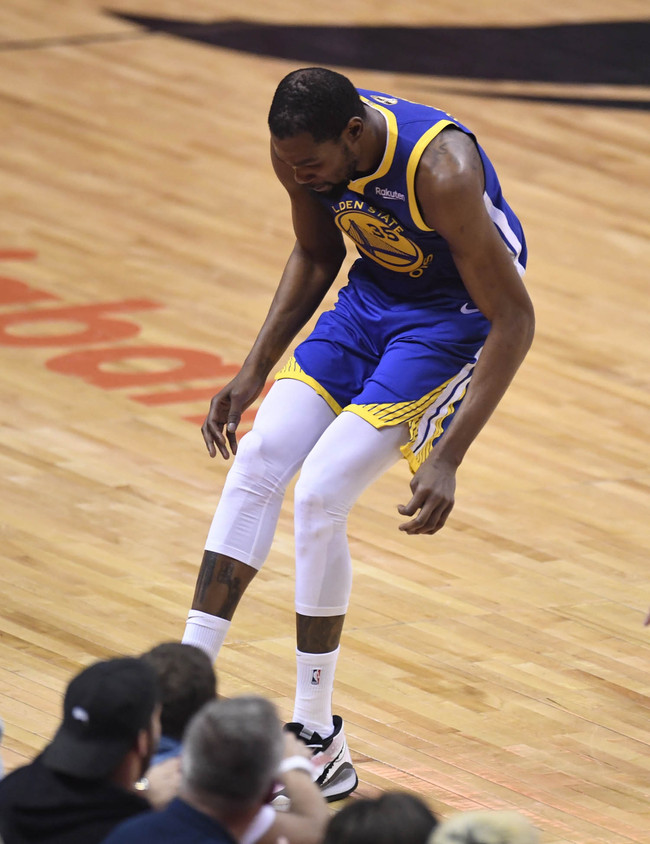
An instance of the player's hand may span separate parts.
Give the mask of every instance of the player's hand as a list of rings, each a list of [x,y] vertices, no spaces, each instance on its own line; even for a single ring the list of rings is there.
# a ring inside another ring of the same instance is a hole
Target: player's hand
[[[398,506],[398,512],[404,516],[415,516],[411,520],[400,525],[399,529],[408,534],[433,534],[443,527],[454,505],[456,467],[442,463],[436,463],[432,460],[426,460],[415,473],[410,483],[412,497],[408,504]]]
[[[215,457],[218,450],[225,460],[230,457],[229,446],[234,456],[237,451],[236,431],[240,422],[242,414],[260,394],[264,388],[265,378],[255,373],[247,372],[243,367],[239,374],[217,394],[212,398],[208,414],[202,426],[201,431],[209,453],[211,457]]]

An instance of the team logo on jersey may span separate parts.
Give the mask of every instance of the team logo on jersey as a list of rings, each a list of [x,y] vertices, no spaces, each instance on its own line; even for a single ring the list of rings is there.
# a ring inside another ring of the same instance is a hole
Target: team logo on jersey
[[[371,95],[372,99],[381,104],[388,105],[395,105],[398,103],[398,99],[393,97],[384,96],[378,95]]]
[[[335,213],[335,222],[340,229],[353,240],[358,249],[381,266],[394,271],[407,273],[418,278],[432,259],[431,254],[425,258],[420,247],[409,238],[404,229],[391,215],[374,207],[362,200],[344,200],[332,206]]]

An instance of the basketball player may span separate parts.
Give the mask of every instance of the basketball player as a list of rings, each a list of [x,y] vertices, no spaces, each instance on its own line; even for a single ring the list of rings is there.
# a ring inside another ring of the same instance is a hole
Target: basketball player
[[[357,784],[340,717],[332,715],[331,700],[340,639],[350,594],[352,571],[346,535],[347,513],[363,490],[404,455],[413,473],[410,500],[397,508],[406,519],[399,529],[408,535],[432,534],[442,528],[454,504],[456,470],[506,390],[532,342],[534,311],[521,279],[527,258],[521,224],[503,197],[494,168],[471,132],[446,112],[377,92],[356,89],[345,76],[319,67],[290,73],[276,89],[269,115],[272,165],[290,197],[296,241],[265,321],[238,375],[212,401],[202,431],[210,456],[235,454],[209,534],[183,641],[203,648],[214,659],[224,640],[238,601],[269,552],[287,482],[301,469],[295,492],[297,687],[291,730],[313,747],[317,779],[327,800],[344,798]],[[242,412],[258,397],[271,370],[334,283],[345,255],[344,234],[351,238],[359,253],[334,309],[322,314],[310,336],[297,347],[258,411],[252,430],[237,445],[236,432]]]

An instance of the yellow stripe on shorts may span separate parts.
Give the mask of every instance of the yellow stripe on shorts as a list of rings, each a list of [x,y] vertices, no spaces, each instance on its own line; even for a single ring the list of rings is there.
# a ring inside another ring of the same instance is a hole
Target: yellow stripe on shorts
[[[312,377],[305,373],[301,368],[293,355],[281,370],[276,373],[273,380],[279,380],[285,378],[289,378],[304,382],[310,386],[324,399],[337,416],[342,412],[342,408],[323,386]]]
[[[409,401],[390,403],[360,404],[348,404],[344,409],[360,416],[377,428],[396,425],[404,423],[410,423],[414,418],[419,419],[425,411],[450,382],[444,383],[419,399]]]
[[[474,361],[465,365],[456,375],[416,401],[380,404],[348,405],[343,409],[355,413],[377,428],[407,423],[409,430],[409,442],[400,448],[412,472],[416,471],[429,455],[436,441],[444,433],[444,424],[455,411],[465,394],[480,353],[480,349]]]

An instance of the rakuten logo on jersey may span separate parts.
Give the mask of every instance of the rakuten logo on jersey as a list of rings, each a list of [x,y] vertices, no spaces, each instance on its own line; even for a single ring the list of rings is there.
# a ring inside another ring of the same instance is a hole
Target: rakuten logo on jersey
[[[391,200],[405,200],[405,195],[400,192],[391,190],[386,188],[376,187],[375,190],[376,194],[384,199]]]

